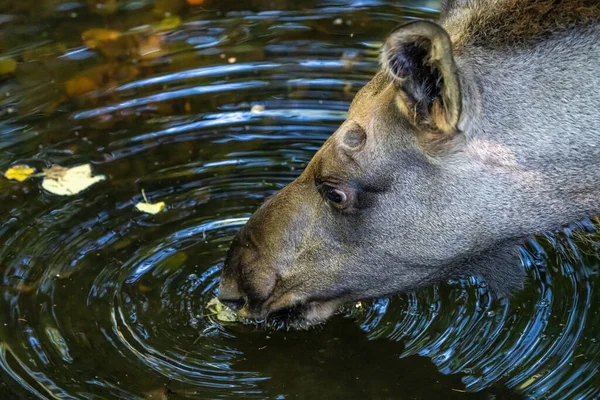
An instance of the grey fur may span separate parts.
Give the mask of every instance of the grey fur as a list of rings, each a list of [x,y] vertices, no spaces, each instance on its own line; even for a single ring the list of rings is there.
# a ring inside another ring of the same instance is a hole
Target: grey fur
[[[524,238],[600,212],[600,69],[600,24],[588,22],[535,43],[513,47],[490,46],[464,46],[454,57],[460,79],[462,110],[457,132],[443,150],[433,155],[423,147],[423,136],[435,136],[436,132],[423,132],[409,122],[397,106],[398,88],[383,69],[356,97],[349,111],[348,120],[329,138],[300,177],[263,205],[245,226],[231,248],[224,269],[219,298],[228,301],[244,298],[246,314],[260,318],[280,308],[299,306],[309,324],[327,319],[341,302],[414,290],[441,280],[471,274],[482,275],[498,295],[505,296],[522,286],[524,274],[516,251]],[[457,21],[473,7],[483,7],[486,1],[454,0],[444,12],[452,21],[441,19],[451,38],[461,35],[453,29],[468,26]],[[317,185],[323,180],[348,192],[353,207],[341,212],[325,200]],[[358,147],[347,146],[343,136],[358,129],[367,135]]]

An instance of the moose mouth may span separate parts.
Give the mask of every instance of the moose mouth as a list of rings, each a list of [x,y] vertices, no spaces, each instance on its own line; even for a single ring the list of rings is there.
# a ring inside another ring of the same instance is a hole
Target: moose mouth
[[[274,312],[268,314],[266,319],[268,323],[272,323],[276,325],[281,324],[285,326],[289,326],[296,329],[301,328],[308,328],[310,325],[306,317],[307,307],[302,305],[295,305],[280,309]]]
[[[342,299],[330,299],[328,300],[314,300],[306,302],[293,304],[274,310],[260,312],[253,312],[246,306],[239,310],[239,315],[246,318],[264,322],[284,325],[296,329],[306,329],[324,322],[338,311],[343,303]]]

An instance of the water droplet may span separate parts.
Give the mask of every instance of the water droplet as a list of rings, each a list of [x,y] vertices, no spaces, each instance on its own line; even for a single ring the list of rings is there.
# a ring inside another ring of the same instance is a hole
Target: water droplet
[[[494,317],[495,315],[495,311],[490,310],[490,312],[489,310],[486,314],[487,317]]]

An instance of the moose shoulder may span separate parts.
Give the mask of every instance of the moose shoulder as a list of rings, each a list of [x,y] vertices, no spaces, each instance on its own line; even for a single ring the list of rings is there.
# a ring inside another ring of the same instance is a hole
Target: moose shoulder
[[[524,275],[517,251],[524,238],[600,212],[600,73],[600,8],[595,0],[448,0],[439,22],[417,21],[400,26],[388,36],[381,50],[381,71],[356,95],[345,122],[323,145],[300,176],[260,207],[233,241],[222,274],[218,298],[252,317],[263,318],[276,311],[293,307],[301,313],[301,325],[324,321],[345,301],[409,291],[450,278],[467,275],[482,275],[497,296],[506,296],[523,285]]]

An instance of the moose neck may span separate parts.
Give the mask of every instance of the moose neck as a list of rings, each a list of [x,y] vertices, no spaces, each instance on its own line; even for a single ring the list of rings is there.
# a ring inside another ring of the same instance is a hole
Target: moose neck
[[[600,58],[600,34],[596,33],[598,40],[592,45],[579,41],[577,36],[556,38],[523,50],[495,50],[474,48],[457,56],[457,64],[465,73],[464,86],[470,113],[475,114],[473,118],[466,117],[467,152],[479,172],[489,173],[487,184],[493,185],[506,178],[518,190],[496,194],[506,197],[506,201],[515,205],[519,226],[515,234],[541,232],[587,216],[600,213],[600,116],[600,101],[596,92],[600,84],[596,61]],[[558,41],[569,42],[568,52],[565,45],[558,46]]]

